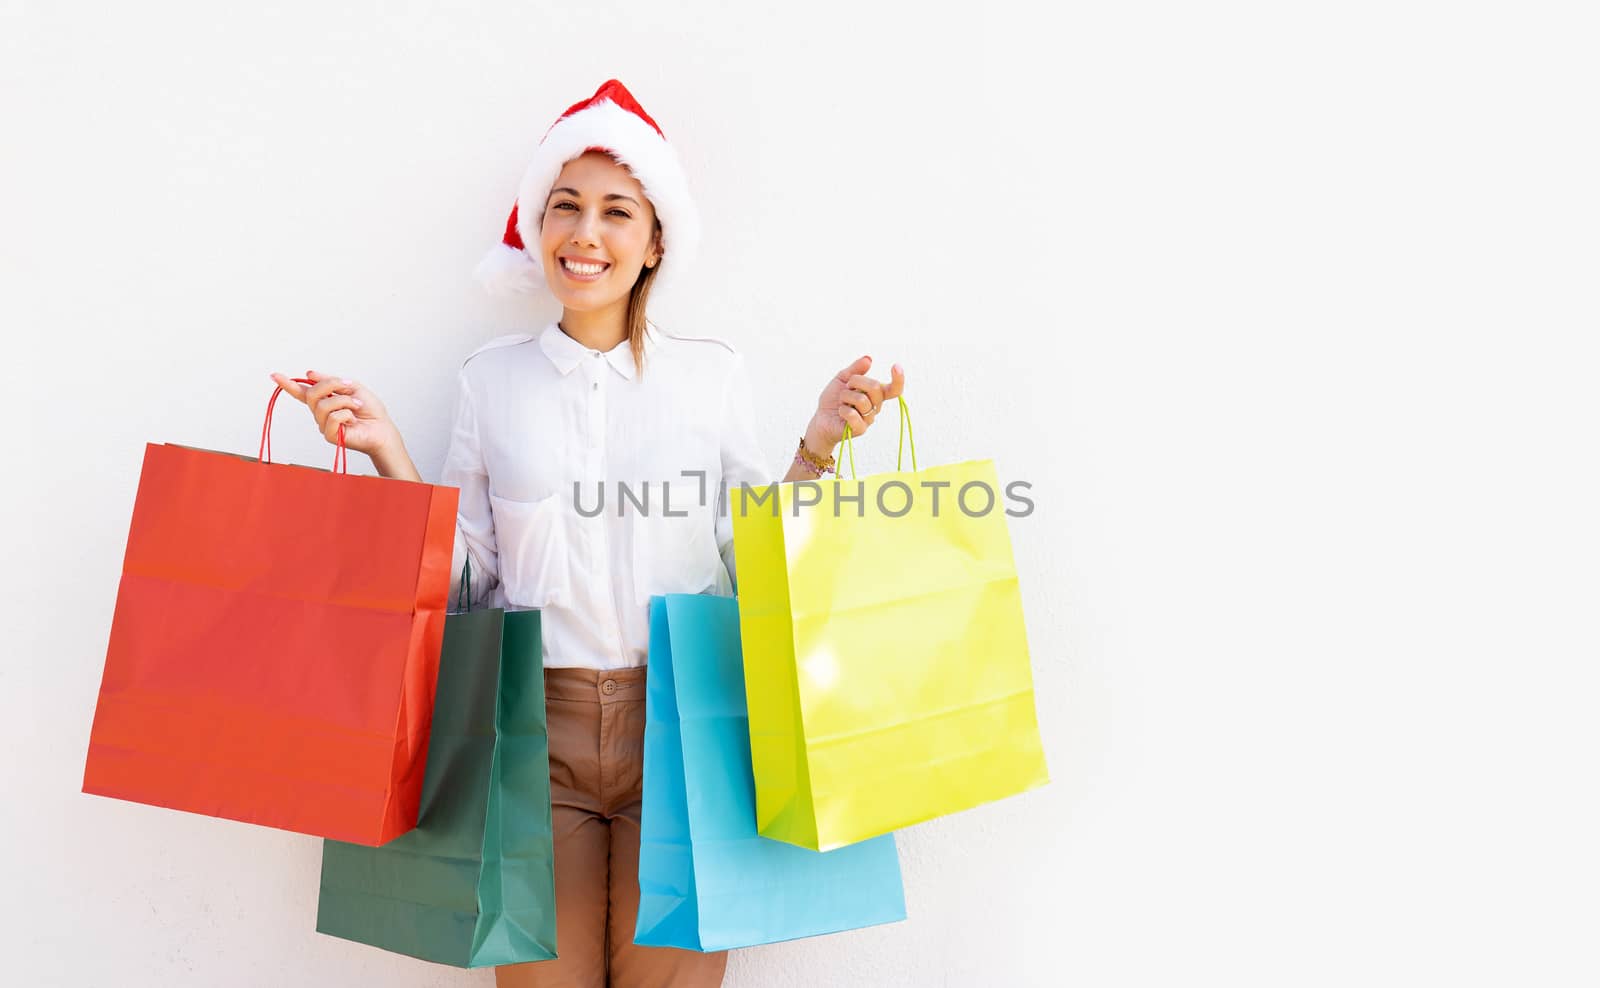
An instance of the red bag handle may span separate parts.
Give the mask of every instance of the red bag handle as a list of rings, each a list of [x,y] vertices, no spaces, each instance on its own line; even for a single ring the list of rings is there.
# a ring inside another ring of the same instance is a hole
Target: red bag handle
[[[275,388],[267,406],[263,427],[260,447],[258,451],[258,460],[270,464],[270,429],[275,402],[284,389],[280,386]],[[345,425],[340,422],[337,435],[337,446],[333,472],[347,474],[347,451],[345,445]],[[313,384],[318,383],[308,378],[293,378],[294,383]]]

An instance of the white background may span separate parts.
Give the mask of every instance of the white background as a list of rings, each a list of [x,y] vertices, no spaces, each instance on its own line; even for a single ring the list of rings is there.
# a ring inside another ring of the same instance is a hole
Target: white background
[[[425,476],[438,477],[458,361],[481,341],[549,314],[483,298],[468,271],[499,234],[527,155],[556,113],[614,75],[629,85],[681,151],[707,222],[706,246],[683,291],[655,313],[669,330],[726,337],[749,355],[769,457],[782,464],[827,376],[862,353],[904,365],[925,461],[994,457],[1004,480],[1032,481],[1037,513],[1011,522],[1053,783],[1044,790],[903,833],[907,923],[736,954],[728,986],[1591,985],[1600,981],[1596,781],[1600,476],[1596,469],[1597,189],[1595,34],[1582,3],[1109,3],[1069,6],[676,4],[70,4],[0,0],[0,318],[5,340],[4,513],[0,983],[34,986],[490,985],[491,980],[316,935],[317,840],[80,794],[78,788],[144,443],[156,440],[253,453],[270,370],[357,375],[387,399]],[[331,452],[293,405],[277,430],[280,458],[325,465]],[[888,433],[862,441],[872,470],[893,462]]]

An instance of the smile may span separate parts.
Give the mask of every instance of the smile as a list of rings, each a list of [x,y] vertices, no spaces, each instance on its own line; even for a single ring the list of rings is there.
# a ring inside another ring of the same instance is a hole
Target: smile
[[[598,263],[581,262],[565,258],[560,258],[560,264],[565,274],[572,279],[580,281],[591,281],[599,279],[611,265],[602,262]]]

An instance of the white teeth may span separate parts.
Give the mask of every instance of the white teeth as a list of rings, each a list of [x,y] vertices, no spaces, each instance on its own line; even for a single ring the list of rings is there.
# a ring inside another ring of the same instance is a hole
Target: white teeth
[[[589,264],[576,262],[563,258],[561,262],[565,268],[573,273],[581,275],[596,275],[604,271],[607,265],[601,264]]]

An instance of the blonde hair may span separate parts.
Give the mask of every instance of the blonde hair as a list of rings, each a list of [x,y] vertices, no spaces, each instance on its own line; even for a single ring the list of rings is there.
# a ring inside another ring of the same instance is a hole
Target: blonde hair
[[[644,267],[630,291],[625,321],[631,351],[637,370],[642,378],[644,371],[644,352],[647,327],[646,309],[651,287],[658,271],[660,262],[659,257],[656,265]],[[661,225],[658,217],[654,224],[654,236],[659,240],[661,233]]]

